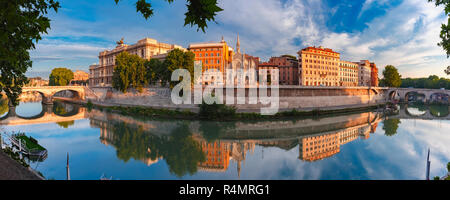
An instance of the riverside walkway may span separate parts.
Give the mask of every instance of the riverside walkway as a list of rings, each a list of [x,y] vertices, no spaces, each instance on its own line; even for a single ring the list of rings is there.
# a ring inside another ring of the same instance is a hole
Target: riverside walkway
[[[42,178],[23,166],[18,163],[14,160],[12,159],[2,151],[0,149],[0,180],[43,180]]]

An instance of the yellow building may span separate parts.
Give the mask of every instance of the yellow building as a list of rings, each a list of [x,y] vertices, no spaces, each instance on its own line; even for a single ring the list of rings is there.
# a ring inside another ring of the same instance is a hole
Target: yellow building
[[[339,133],[331,133],[331,134],[316,136],[302,138],[299,147],[300,159],[311,162],[322,159],[330,157],[336,154],[340,151],[340,140]]]
[[[76,70],[74,73],[74,78],[70,81],[70,85],[87,85],[88,83],[89,77],[89,73],[80,70]]]
[[[29,83],[24,86],[26,86],[30,87],[31,85],[31,87],[40,86],[47,86],[49,85],[49,81],[47,80],[45,80],[40,77],[35,77],[31,78],[29,78],[28,77]]]
[[[339,71],[340,86],[350,86],[350,87],[354,86],[358,86],[359,81],[358,77],[359,73],[359,64],[357,63],[346,61],[340,61],[339,66]]]
[[[303,49],[298,52],[300,69],[299,75],[300,75],[299,79],[300,85],[305,86],[339,86],[340,84],[339,73],[340,53],[334,52],[332,49],[320,47],[308,47]]]
[[[178,45],[162,43],[154,39],[150,38],[146,38],[139,40],[136,44],[128,45],[123,43],[123,37],[122,40],[118,42],[116,48],[109,50],[104,51],[99,53],[99,65],[90,65],[90,75],[89,86],[112,86],[112,79],[115,63],[116,56],[122,52],[126,51],[131,54],[137,55],[140,57],[148,60],[155,56],[162,54],[166,54],[172,50],[177,48],[184,51],[187,50]]]

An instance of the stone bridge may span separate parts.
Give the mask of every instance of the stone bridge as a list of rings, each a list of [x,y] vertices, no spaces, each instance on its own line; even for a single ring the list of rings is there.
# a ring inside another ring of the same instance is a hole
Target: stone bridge
[[[387,91],[386,95],[388,99],[387,100],[399,99],[401,101],[408,101],[408,96],[414,93],[420,94],[425,96],[425,100],[426,102],[430,102],[432,100],[432,96],[435,95],[439,95],[439,94],[447,98],[447,102],[448,101],[450,94],[450,90],[432,89],[409,88],[408,88],[389,88]]]
[[[78,120],[86,118],[86,108],[80,107],[75,112],[71,112],[71,114],[65,116],[61,115],[55,114],[50,106],[43,106],[41,113],[31,117],[25,117],[17,115],[15,111],[15,107],[10,107],[7,115],[1,118],[0,119],[0,125],[12,125],[10,126],[19,125],[42,124],[47,123],[51,123],[64,122]]]
[[[53,98],[56,93],[63,91],[71,91],[73,94],[73,98],[79,100],[85,100],[86,92],[87,88],[83,86],[42,86],[38,87],[23,87],[22,89],[22,93],[29,92],[37,92],[41,94],[42,96],[42,103],[45,104],[53,104]]]
[[[446,113],[442,114],[443,113],[439,113],[443,116],[437,116],[430,111],[430,109],[426,109],[426,111],[421,112],[417,114],[414,114],[409,112],[407,107],[400,109],[400,110],[398,115],[390,116],[388,118],[408,119],[412,119],[431,120],[450,120],[450,114]],[[449,108],[447,109],[450,109],[450,105]]]

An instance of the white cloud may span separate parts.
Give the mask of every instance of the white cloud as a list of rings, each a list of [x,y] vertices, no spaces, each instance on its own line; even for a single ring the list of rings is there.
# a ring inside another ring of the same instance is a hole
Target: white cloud
[[[237,1],[222,1],[221,5],[224,10],[218,17],[219,21],[224,25],[219,30],[230,33],[229,28],[240,31],[241,45],[243,49],[264,59],[281,54],[294,54],[303,47],[312,45],[330,47],[340,52],[343,59],[353,61],[368,59],[375,62],[380,68],[380,75],[384,66],[390,64],[398,67],[401,74],[405,77],[425,76],[433,74],[444,76],[443,70],[447,62],[443,50],[437,44],[440,40],[439,36],[440,26],[446,19],[441,8],[436,8],[434,4],[419,0],[412,0],[404,1],[399,5],[386,11],[385,15],[378,17],[367,23],[367,28],[359,32],[343,33],[335,33],[327,28],[325,20],[329,14],[328,10],[334,11],[327,7],[320,1],[310,1],[289,0],[284,3],[274,0],[259,1],[255,0]],[[359,15],[361,15],[373,6],[388,4],[388,0],[366,0]],[[219,32],[216,28],[212,29]]]
[[[307,46],[325,46],[335,49],[341,53],[343,59],[353,61],[368,59],[375,62],[380,68],[380,75],[385,65],[392,64],[398,67],[401,74],[405,77],[427,76],[433,74],[444,76],[443,70],[448,64],[444,51],[436,45],[439,41],[440,24],[445,22],[446,18],[443,14],[443,7],[436,8],[434,4],[421,0],[404,0],[401,4],[386,11],[387,13],[368,22],[364,30],[352,32],[343,32],[337,33],[327,28],[327,19],[339,10],[335,7],[330,9],[322,0],[288,0],[283,2],[278,0],[223,0],[218,3],[225,10],[216,15],[218,24],[210,23],[206,34],[196,32],[195,28],[183,27],[185,4],[181,1],[164,6],[148,21],[144,20],[140,14],[136,13],[134,7],[123,4],[120,8],[115,7],[99,8],[96,14],[99,20],[85,21],[72,18],[61,13],[56,14],[52,22],[52,29],[49,36],[76,38],[81,37],[103,38],[103,42],[95,41],[87,43],[73,42],[40,43],[32,55],[34,59],[49,60],[69,60],[75,57],[82,57],[87,66],[93,62],[100,51],[106,48],[113,48],[113,41],[125,37],[127,42],[133,43],[144,37],[151,37],[163,42],[174,43],[186,46],[192,42],[219,41],[222,34],[228,43],[234,48],[236,35],[240,33],[241,47],[245,52],[266,60],[270,57],[285,54],[295,55],[298,50]],[[365,14],[371,7],[387,4],[388,0],[366,0],[360,12],[355,14],[360,16]],[[82,65],[81,61],[77,63],[70,63],[74,66]],[[39,66],[36,70],[41,70],[45,66]]]
[[[294,0],[290,0],[284,4],[276,0],[267,0],[263,1],[257,0],[248,0],[244,1],[221,1],[221,7],[225,10],[218,17],[219,22],[224,24],[228,28],[231,26],[236,27],[235,30],[239,30],[241,39],[241,47],[253,53],[264,53],[263,57],[266,58],[272,55],[279,55],[289,53],[295,55],[299,48],[295,43],[295,39],[302,38],[302,45],[312,45],[317,44],[321,36],[322,23],[316,23],[319,21],[323,21],[324,17],[321,13],[322,1],[310,0],[306,1]]]

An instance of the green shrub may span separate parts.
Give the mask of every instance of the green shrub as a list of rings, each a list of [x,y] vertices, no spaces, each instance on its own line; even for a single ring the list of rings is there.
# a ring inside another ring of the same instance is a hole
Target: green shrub
[[[447,167],[448,172],[450,172],[450,162],[448,162]]]
[[[234,117],[236,114],[236,110],[234,107],[230,107],[223,104],[216,104],[216,103],[209,105],[204,102],[200,105],[200,109],[199,116],[204,119],[213,119],[211,120],[217,119],[221,119],[225,118]]]
[[[436,176],[432,179],[435,180],[440,180],[440,177],[438,176]]]

